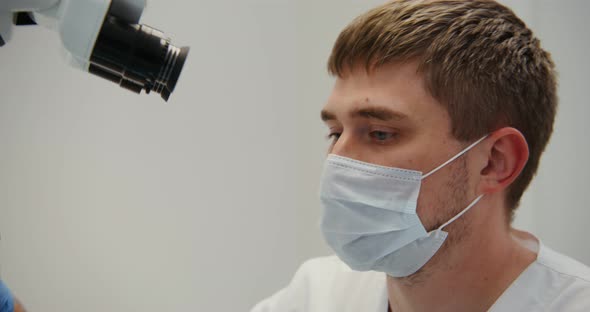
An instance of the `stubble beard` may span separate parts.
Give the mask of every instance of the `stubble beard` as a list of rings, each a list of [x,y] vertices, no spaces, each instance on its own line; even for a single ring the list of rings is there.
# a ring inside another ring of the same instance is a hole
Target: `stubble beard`
[[[438,214],[435,219],[434,225],[426,230],[429,232],[438,228],[465,209],[469,204],[467,197],[468,178],[466,161],[465,157],[461,157],[453,163],[449,165],[451,175],[444,185],[437,194],[434,206],[435,210]],[[443,229],[449,233],[444,243],[431,259],[421,268],[415,273],[406,277],[395,278],[405,286],[417,286],[425,282],[437,271],[446,269],[449,265],[444,261],[447,256],[464,238],[469,236],[471,231],[470,225],[462,216]]]

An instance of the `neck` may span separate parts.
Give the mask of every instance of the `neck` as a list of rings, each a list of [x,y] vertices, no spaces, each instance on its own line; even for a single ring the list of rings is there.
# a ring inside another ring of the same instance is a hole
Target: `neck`
[[[388,295],[392,311],[487,311],[516,278],[536,259],[536,253],[526,248],[513,236],[512,229],[505,224],[505,216],[494,212],[504,208],[493,203],[494,199],[490,198],[481,201],[479,205],[486,206],[486,211],[468,212],[461,218],[469,218],[469,228],[462,237],[451,237],[455,229],[452,225],[448,227],[449,237],[439,252],[419,271],[410,277],[402,278],[387,277]]]

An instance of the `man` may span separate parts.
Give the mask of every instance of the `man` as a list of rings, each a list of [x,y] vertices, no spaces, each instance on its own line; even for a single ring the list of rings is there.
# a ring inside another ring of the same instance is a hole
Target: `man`
[[[493,1],[427,1],[409,0],[387,3],[360,16],[344,29],[336,41],[329,62],[329,71],[336,76],[335,86],[321,114],[333,139],[323,172],[320,195],[323,206],[321,230],[337,256],[308,261],[298,271],[288,287],[257,305],[252,311],[340,311],[590,311],[590,268],[547,248],[531,234],[510,227],[514,211],[537,169],[540,157],[551,135],[557,102],[554,65],[550,57],[523,22],[509,9]]]
[[[0,279],[0,312],[26,312],[22,306],[12,295],[9,290],[4,283]]]

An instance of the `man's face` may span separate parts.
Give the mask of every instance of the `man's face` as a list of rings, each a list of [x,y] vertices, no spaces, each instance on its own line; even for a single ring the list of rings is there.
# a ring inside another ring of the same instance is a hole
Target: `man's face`
[[[445,108],[427,92],[422,78],[417,72],[417,65],[413,63],[398,63],[381,66],[369,74],[360,66],[346,73],[343,78],[337,78],[332,92],[322,112],[322,118],[327,125],[332,143],[329,149],[329,153],[383,166],[417,170],[425,174],[452,157],[467,145],[452,138],[450,119]],[[468,174],[467,155],[460,158],[423,180],[418,201],[418,214],[427,230],[431,230],[445,222],[468,205],[468,198],[475,197]]]

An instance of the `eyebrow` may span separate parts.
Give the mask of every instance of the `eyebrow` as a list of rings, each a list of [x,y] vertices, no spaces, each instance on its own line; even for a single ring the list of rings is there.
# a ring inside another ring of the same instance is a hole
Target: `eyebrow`
[[[356,118],[360,117],[365,118],[376,119],[384,121],[390,121],[394,120],[396,121],[406,119],[407,117],[405,114],[391,110],[387,108],[381,107],[370,107],[368,108],[361,108],[353,110],[349,114],[351,118]],[[321,118],[324,122],[333,120],[337,120],[336,115],[332,112],[325,110],[321,110]]]

